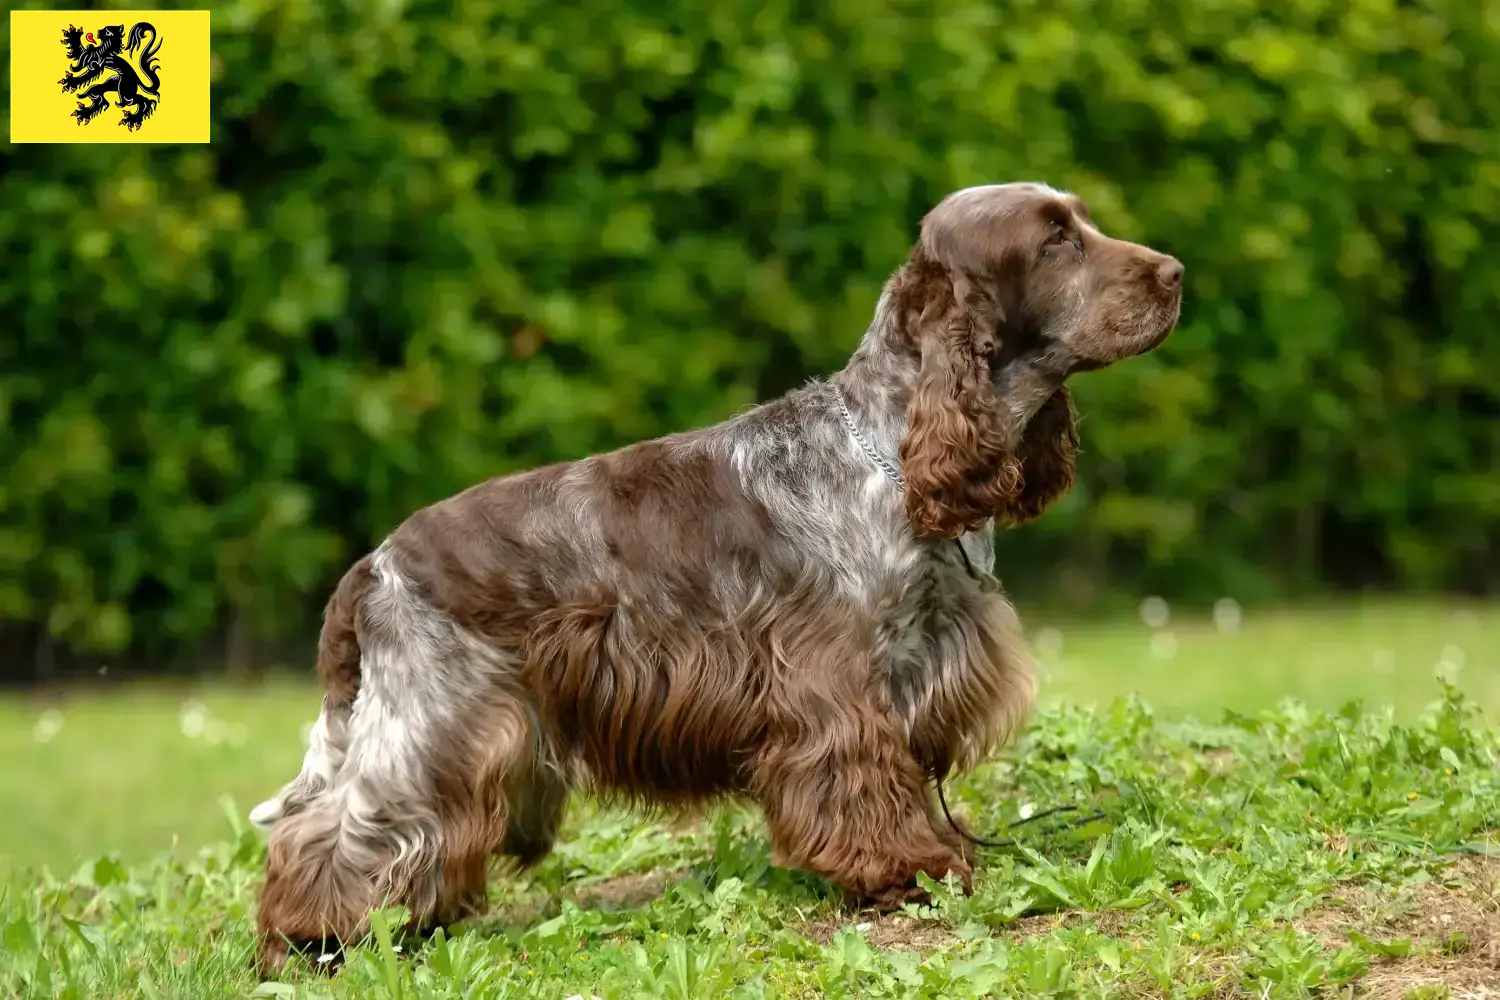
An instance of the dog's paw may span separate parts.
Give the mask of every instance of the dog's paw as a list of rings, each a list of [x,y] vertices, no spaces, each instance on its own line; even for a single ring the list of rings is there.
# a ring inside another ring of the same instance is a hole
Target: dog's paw
[[[931,903],[931,895],[920,883],[916,873],[903,878],[894,879],[888,884],[863,893],[845,892],[845,901],[856,908],[872,909],[880,913],[896,912],[909,902],[923,905]],[[951,874],[957,876],[960,889],[966,895],[972,893],[972,865],[958,853],[950,858],[925,865],[920,869],[935,881],[942,882]]]

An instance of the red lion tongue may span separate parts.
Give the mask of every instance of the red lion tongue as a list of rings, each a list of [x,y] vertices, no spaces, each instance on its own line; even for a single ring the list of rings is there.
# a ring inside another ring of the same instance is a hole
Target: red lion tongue
[[[94,42],[93,34],[90,32],[86,34],[86,39],[90,42]]]

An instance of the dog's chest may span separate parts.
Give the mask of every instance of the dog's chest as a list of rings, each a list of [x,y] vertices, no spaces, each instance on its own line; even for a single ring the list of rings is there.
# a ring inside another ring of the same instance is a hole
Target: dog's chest
[[[988,529],[965,534],[959,540],[925,544],[908,571],[892,582],[890,591],[882,596],[876,621],[875,654],[896,674],[919,670],[944,654],[946,639],[973,619],[1000,588],[993,576],[994,558],[993,539]]]

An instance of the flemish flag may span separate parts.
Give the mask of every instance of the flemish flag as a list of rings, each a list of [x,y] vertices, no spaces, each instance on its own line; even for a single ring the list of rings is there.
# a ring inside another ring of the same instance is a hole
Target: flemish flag
[[[64,10],[60,11],[16,10],[10,13],[10,140],[15,143],[207,143],[210,139],[210,13],[206,10]]]

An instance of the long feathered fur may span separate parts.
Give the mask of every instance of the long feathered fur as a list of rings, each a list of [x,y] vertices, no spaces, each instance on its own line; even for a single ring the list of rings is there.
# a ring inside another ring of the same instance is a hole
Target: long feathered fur
[[[292,945],[359,936],[374,905],[404,904],[418,927],[451,921],[483,901],[486,859],[498,853],[530,865],[550,850],[569,790],[580,785],[648,805],[678,805],[722,794],[751,795],[764,809],[777,862],[825,875],[855,897],[887,908],[921,896],[916,875],[970,877],[971,859],[931,803],[931,780],[975,763],[1022,724],[1034,697],[1030,662],[1015,611],[992,579],[992,525],[1032,521],[1072,485],[1077,436],[1066,376],[1156,346],[1176,322],[1179,294],[1168,256],[1100,234],[1075,198],[1039,185],[1003,185],[957,192],[927,216],[912,256],[887,284],[870,326],[846,368],[719,424],[485,482],[415,513],[346,573],[327,604],[317,663],[325,700],[301,774],[252,816],[271,831],[259,918],[262,967],[278,970]],[[902,490],[868,450],[900,464]],[[1059,219],[1077,239],[1056,240]]]

